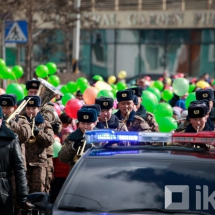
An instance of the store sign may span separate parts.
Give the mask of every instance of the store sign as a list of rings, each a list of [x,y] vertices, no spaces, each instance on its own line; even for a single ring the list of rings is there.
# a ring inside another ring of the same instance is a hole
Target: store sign
[[[93,25],[86,21],[87,20],[95,21],[96,27],[101,28],[206,28],[215,27],[215,10],[209,10],[207,11],[194,11],[178,12],[150,11],[151,12],[145,11],[125,11],[113,12],[114,11],[101,12],[85,13],[82,15],[86,18],[82,27],[86,28]]]

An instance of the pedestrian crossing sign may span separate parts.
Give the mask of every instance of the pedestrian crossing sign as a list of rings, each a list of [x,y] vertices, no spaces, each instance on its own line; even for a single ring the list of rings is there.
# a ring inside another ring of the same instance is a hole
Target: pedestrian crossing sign
[[[28,40],[27,26],[27,22],[25,21],[5,21],[5,43],[26,43]]]

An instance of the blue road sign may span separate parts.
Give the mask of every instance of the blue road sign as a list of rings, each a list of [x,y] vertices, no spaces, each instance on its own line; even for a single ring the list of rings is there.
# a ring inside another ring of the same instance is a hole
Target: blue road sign
[[[19,20],[21,21],[5,21],[5,43],[27,43],[28,39],[27,22],[25,21]]]

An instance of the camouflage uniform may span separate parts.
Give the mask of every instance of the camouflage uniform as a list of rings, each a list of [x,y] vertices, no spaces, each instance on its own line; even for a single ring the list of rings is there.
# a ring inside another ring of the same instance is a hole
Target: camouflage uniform
[[[36,119],[35,123],[38,128],[39,128],[39,132],[34,143],[31,143],[27,142],[26,145],[26,152],[27,172],[27,176],[29,187],[29,193],[36,192],[45,192],[46,190],[46,175],[47,159],[47,155],[46,151],[48,147],[52,145],[54,142],[54,134],[51,125],[48,121],[44,120],[44,122],[39,124],[38,124]]]

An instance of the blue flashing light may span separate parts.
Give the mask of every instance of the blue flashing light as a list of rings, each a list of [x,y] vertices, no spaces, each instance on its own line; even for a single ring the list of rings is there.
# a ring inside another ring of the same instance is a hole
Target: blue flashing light
[[[139,154],[139,150],[129,150],[125,151],[109,151],[91,152],[89,156],[109,156],[119,154]]]

